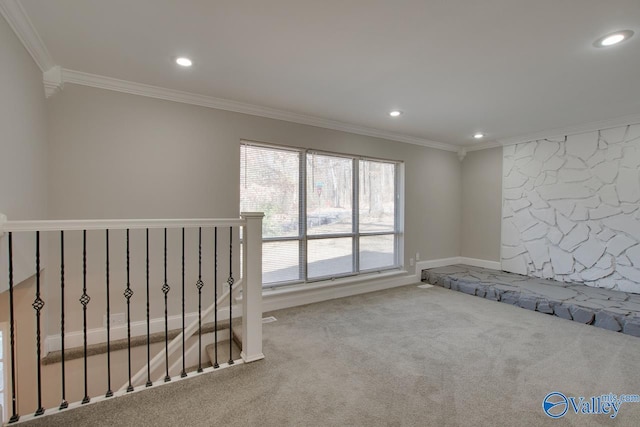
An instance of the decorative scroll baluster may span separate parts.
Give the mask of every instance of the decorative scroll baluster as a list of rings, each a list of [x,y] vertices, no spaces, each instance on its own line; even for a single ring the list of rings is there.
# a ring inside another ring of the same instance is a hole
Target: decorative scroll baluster
[[[202,289],[204,285],[202,278],[202,229],[201,226],[198,230],[198,247],[199,245],[198,254],[198,280],[196,284],[198,291],[198,368],[197,372],[199,373],[203,372],[202,365],[202,324],[201,311]]]
[[[87,306],[90,301],[90,296],[86,293],[87,287],[87,267],[86,244],[86,230],[83,230],[83,292],[79,300],[83,307],[83,353],[84,375],[84,398],[83,396],[82,404],[90,403],[90,399],[88,395],[88,382],[87,359]]]
[[[168,349],[168,308],[167,295],[170,290],[170,287],[167,282],[167,230],[165,227],[164,232],[164,283],[162,287],[162,290],[164,294],[164,302],[165,338],[165,360],[166,374],[163,382],[167,382],[171,381],[169,374]]]
[[[152,386],[150,367],[150,293],[149,262],[149,230],[147,227],[146,232],[146,300],[147,342],[147,378],[146,387]]]
[[[124,292],[124,295],[126,299],[127,307],[127,334],[128,356],[128,372],[129,384],[127,388],[127,392],[130,392],[134,390],[131,380],[131,345],[130,300],[134,293],[130,286],[130,231],[128,228],[126,231],[126,273],[127,279],[126,288]]]
[[[21,224],[7,230],[9,249],[8,254],[9,258],[8,269],[9,277],[10,335],[10,347],[11,353],[7,352],[12,362],[7,361],[7,364],[11,363],[11,375],[7,385],[11,385],[12,414],[8,423],[14,423],[20,421],[19,409],[17,399],[18,383],[17,372],[20,367],[16,358],[17,348],[17,334],[18,328],[15,309],[20,306],[13,304],[19,302],[19,293],[14,293],[14,285],[13,234],[10,230],[28,231],[30,226],[35,235],[35,296],[31,293],[31,305],[35,312],[35,323],[33,327],[36,336],[26,339],[31,340],[35,337],[36,355],[36,389],[32,389],[34,396],[34,402],[37,407],[33,416],[39,416],[47,413],[42,405],[46,403],[46,393],[47,389],[46,374],[46,368],[43,372],[41,364],[43,360],[42,352],[44,343],[42,332],[43,310],[45,306],[44,296],[45,292],[42,277],[41,231],[59,231],[60,235],[59,249],[60,253],[60,289],[59,293],[60,303],[60,315],[59,319],[60,339],[61,399],[58,408],[62,410],[79,405],[80,401],[71,405],[67,400],[66,361],[69,359],[66,354],[66,341],[70,341],[66,334],[66,320],[71,318],[66,311],[66,286],[71,284],[71,291],[75,294],[72,278],[69,274],[71,264],[65,265],[65,257],[69,258],[69,253],[65,254],[65,245],[68,246],[65,241],[65,233],[70,230],[82,230],[82,286],[81,294],[78,300],[82,307],[83,362],[83,396],[81,403],[86,404],[96,400],[89,397],[88,382],[88,308],[91,298],[88,294],[88,250],[87,231],[94,229],[104,230],[105,234],[105,256],[104,260],[105,272],[105,296],[106,300],[104,308],[106,308],[106,343],[107,361],[106,372],[107,380],[105,398],[110,398],[115,394],[112,389],[111,328],[110,282],[111,278],[110,267],[110,231],[107,227],[113,227],[110,229],[124,229],[126,233],[126,284],[123,294],[127,307],[127,356],[128,382],[124,383],[123,391],[132,392],[136,389],[132,384],[140,385],[143,381],[145,370],[144,366],[134,377],[131,370],[135,365],[135,360],[132,360],[132,336],[135,332],[132,328],[132,316],[135,317],[136,309],[134,304],[132,313],[131,303],[142,305],[142,296],[132,301],[132,298],[137,291],[134,292],[131,280],[132,268],[134,275],[133,280],[135,281],[135,270],[136,254],[130,251],[136,250],[135,241],[131,249],[131,229],[133,229],[135,238],[135,229],[149,227],[158,227],[157,223],[142,224],[138,222],[107,222],[103,225],[97,225],[93,223],[86,225],[78,224],[67,221],[60,224],[48,223],[42,226],[38,224]],[[164,228],[164,258],[163,262],[164,274],[164,280],[161,287],[164,295],[165,351],[164,357],[165,367],[165,374],[164,382],[171,382],[169,359],[169,348],[173,349],[170,353],[176,353],[178,349],[176,344],[182,341],[182,366],[181,377],[187,377],[186,364],[186,340],[193,335],[197,326],[198,340],[198,360],[197,373],[204,372],[202,356],[203,344],[203,323],[214,308],[214,348],[215,356],[213,367],[217,370],[225,361],[219,362],[218,345],[218,315],[219,303],[218,274],[224,276],[224,267],[218,264],[218,228],[215,223],[222,227],[229,226],[229,269],[226,283],[229,287],[230,293],[233,288],[235,281],[233,269],[234,265],[233,254],[234,234],[234,226],[241,223],[240,221],[218,222],[202,222],[198,228],[198,273],[195,285],[198,293],[198,318],[197,325],[191,321],[188,329],[186,323],[186,271],[187,255],[191,256],[195,255],[192,251],[186,255],[186,229],[192,226],[193,222],[185,221],[177,226],[182,229],[181,241],[182,245],[181,260],[181,272],[182,276],[181,289],[181,300],[182,332],[181,337],[173,341],[169,347],[168,308],[168,295],[170,288],[168,281],[168,229],[177,225],[175,219],[159,226]],[[207,229],[210,225],[214,230],[214,278],[213,282],[214,288],[214,305],[203,312],[203,293],[206,300],[206,293],[202,291],[205,285],[202,269],[203,265],[203,227],[205,236],[205,249],[210,247],[206,243]],[[146,387],[152,386],[151,373],[162,364],[162,354],[152,360],[151,356],[150,317],[151,280],[150,271],[150,228],[145,228],[146,246],[146,309],[147,335],[146,339],[147,347],[147,376]],[[233,322],[233,295],[229,295],[229,352],[228,365],[234,365]],[[223,276],[220,286],[224,289],[225,280]],[[225,237],[222,228],[221,245]],[[79,399],[81,391],[75,396]],[[123,256],[116,253],[116,258]],[[76,303],[70,302],[77,308]],[[45,394],[43,397],[43,386]],[[66,251],[70,252],[67,246]],[[189,335],[185,335],[188,330]],[[72,390],[69,388],[70,395]],[[118,299],[116,294],[116,303]]]
[[[110,320],[110,282],[109,237],[109,231],[107,228],[105,237],[106,243],[106,310],[107,332],[107,387],[108,389],[104,397],[109,397],[113,396],[113,392],[111,388],[111,365],[110,342],[110,331],[111,327]]]
[[[15,349],[15,337],[14,302],[13,289],[14,285],[13,280],[13,247],[12,232],[8,232],[8,256],[9,292],[10,320],[10,348],[11,370],[11,388],[12,410],[12,415],[8,423],[14,423],[19,421],[20,416],[17,410],[17,406],[16,385],[15,380],[16,376],[15,361],[16,354]]]
[[[234,364],[232,352],[233,340],[232,317],[232,309],[233,295],[232,290],[234,282],[233,274],[232,270],[233,258],[232,253],[233,255],[233,227],[229,227],[230,234],[229,255],[229,277],[227,281],[229,288],[229,332],[230,336],[229,341],[229,358],[228,365],[233,365]]]
[[[182,231],[182,366],[181,377],[183,378],[187,376],[185,365],[185,333],[184,335],[185,327],[185,229],[183,226]]]
[[[36,312],[36,349],[37,363],[36,367],[37,371],[37,409],[33,415],[37,416],[44,414],[44,408],[42,407],[41,370],[41,311],[45,304],[43,300],[40,297],[40,287],[41,283],[40,270],[40,232],[36,230],[36,292],[35,299],[32,306]]]
[[[217,325],[218,321],[218,308],[217,304],[218,296],[218,247],[217,232],[218,230],[216,226],[214,229],[214,360],[215,358],[213,368],[215,369],[219,368],[218,357],[218,327]]]
[[[61,296],[61,372],[62,400],[59,409],[61,410],[68,407],[68,403],[66,400],[65,368],[65,311],[64,306],[65,294],[64,290],[65,286],[64,279],[64,231],[60,231],[60,246],[61,250],[60,255],[61,259],[60,270]]]

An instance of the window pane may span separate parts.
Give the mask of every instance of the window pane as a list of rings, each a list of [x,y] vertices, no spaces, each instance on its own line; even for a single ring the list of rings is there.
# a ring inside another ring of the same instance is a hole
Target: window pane
[[[328,239],[308,240],[307,244],[308,258],[308,278],[341,275],[339,274],[350,273],[354,271],[352,255],[353,253],[352,242],[352,238],[338,238]]]
[[[369,270],[378,268],[393,267],[395,264],[394,247],[394,235],[383,235],[379,236],[366,236],[360,238],[360,252],[359,256],[360,270]]]
[[[272,242],[263,242],[263,283],[272,283],[299,280],[299,241]]]
[[[353,232],[352,219],[352,202],[353,198],[352,179],[352,160],[339,157],[309,153],[307,157],[307,220],[308,234],[313,235],[339,233],[349,233]]]
[[[394,231],[395,217],[395,164],[365,160],[360,160],[359,165],[359,232]]]
[[[299,206],[299,152],[252,146],[241,145],[241,188],[240,192],[241,206],[241,211],[250,212],[264,212],[263,231],[263,237],[281,237],[298,236]]]

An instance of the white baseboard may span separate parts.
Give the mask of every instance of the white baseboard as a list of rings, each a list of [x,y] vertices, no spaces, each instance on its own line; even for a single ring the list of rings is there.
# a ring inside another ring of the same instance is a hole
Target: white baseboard
[[[421,261],[416,264],[416,277],[420,280],[421,271],[425,269],[448,266],[458,264],[463,264],[497,270],[501,270],[501,262],[493,261],[471,258],[465,257],[451,257],[447,258]]]
[[[480,259],[464,257],[459,257],[459,263],[474,266],[486,268],[496,270],[501,270],[501,263],[497,261],[492,261]]]
[[[437,259],[420,261],[416,263],[416,271],[419,276],[419,272],[424,269],[440,267],[457,264],[460,263],[460,257],[451,257],[447,258]]]
[[[421,274],[422,270],[431,268],[442,267],[459,263],[459,257],[450,257],[448,258],[437,259],[429,260],[425,260],[416,262],[415,267],[415,277],[416,281],[421,281]]]
[[[267,312],[297,306],[339,298],[417,283],[415,275],[404,272],[383,273],[378,277],[368,276],[338,280],[310,285],[309,284],[270,290],[263,292],[263,312]]]
[[[412,284],[420,282],[420,276],[421,269],[416,269],[416,274],[410,274],[405,271],[397,271],[337,280],[272,289],[263,290],[263,313],[270,311],[313,303]],[[106,328],[95,328],[87,331],[87,341],[89,345],[106,342]],[[65,348],[79,347],[83,345],[83,331],[73,331],[65,334]],[[61,350],[61,338],[58,334],[48,336],[45,340],[45,353]],[[127,338],[127,330],[126,325],[111,326],[110,335],[111,341]],[[146,320],[131,322],[131,336],[146,336]],[[155,318],[150,321],[150,333],[164,332],[164,318]],[[175,315],[168,318],[168,330],[180,329],[182,325],[182,315]],[[233,307],[234,318],[242,316],[242,297],[240,296]],[[229,316],[228,307],[219,309],[218,320],[227,320]],[[186,313],[184,323],[189,324],[197,319],[197,313]],[[458,258],[451,258],[446,264],[439,263],[438,266],[455,264]],[[213,321],[212,315],[208,318],[203,318],[203,322]]]
[[[102,343],[107,341],[106,328],[95,328],[87,330],[87,345]],[[65,347],[66,349],[82,346],[84,341],[83,331],[72,331],[65,334]],[[47,336],[44,342],[44,349],[46,354],[53,351],[57,351],[61,350],[61,336],[58,334]],[[146,320],[131,322],[131,337],[146,336],[147,330],[147,325]],[[127,338],[127,329],[126,325],[122,325],[112,326],[110,330],[110,340],[112,341]],[[151,334],[164,331],[164,317],[151,319],[149,325]],[[182,315],[168,316],[168,330],[180,329],[182,326]],[[228,320],[229,316],[229,312],[228,307],[219,309],[218,314],[218,321]],[[185,313],[185,324],[188,325],[197,320],[198,316],[197,312]],[[240,306],[233,306],[234,318],[241,315],[242,311]],[[213,321],[212,313],[208,318],[203,317],[202,322],[204,323]]]

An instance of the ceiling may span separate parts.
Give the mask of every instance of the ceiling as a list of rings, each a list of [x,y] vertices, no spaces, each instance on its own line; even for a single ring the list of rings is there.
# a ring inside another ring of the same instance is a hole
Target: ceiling
[[[499,141],[527,134],[640,113],[640,1],[636,0],[353,0],[173,0],[21,0],[22,5],[55,64],[69,69],[332,120],[400,135],[461,146],[474,146],[473,132],[484,131],[487,140]],[[592,43],[603,34],[627,28],[637,33],[630,40],[611,48],[595,48]],[[173,61],[180,55],[192,57],[194,64],[190,69],[179,68]],[[405,113],[395,120],[387,115],[394,108]]]

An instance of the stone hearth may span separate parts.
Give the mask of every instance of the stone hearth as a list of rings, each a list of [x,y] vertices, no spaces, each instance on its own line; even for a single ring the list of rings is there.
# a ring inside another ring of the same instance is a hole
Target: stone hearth
[[[523,308],[587,324],[591,324],[606,329],[640,337],[640,295],[607,289],[590,287],[580,284],[553,281],[483,268],[463,265],[450,266],[422,270],[422,280],[431,284],[496,301],[507,303]]]

